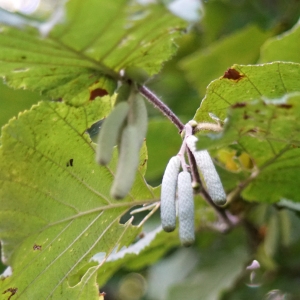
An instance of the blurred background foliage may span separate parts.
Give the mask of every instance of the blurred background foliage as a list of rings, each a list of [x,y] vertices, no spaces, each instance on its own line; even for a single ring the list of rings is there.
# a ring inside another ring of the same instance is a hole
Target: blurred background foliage
[[[299,259],[300,243],[300,230],[298,213],[287,210],[260,204],[239,208],[249,213],[249,217],[242,226],[229,234],[225,235],[201,228],[197,233],[197,244],[188,249],[174,247],[163,259],[152,265],[137,270],[126,265],[100,290],[106,292],[105,300],[150,300],[205,299],[210,300],[219,299],[242,300],[253,299],[300,299],[300,263]],[[148,81],[146,85],[162,98],[184,122],[192,119],[204,96],[207,85],[214,79],[221,77],[232,64],[255,64],[259,59],[261,46],[271,37],[290,29],[298,21],[300,14],[300,0],[207,0],[202,2],[196,0],[159,1],[171,9],[175,2],[180,2],[188,10],[184,17],[191,22],[183,36],[177,40],[178,54],[165,64],[160,74]],[[150,184],[160,184],[163,171],[170,157],[178,152],[181,141],[176,129],[153,108],[148,106],[150,116],[147,143],[149,154],[148,170],[146,177]],[[23,90],[13,90],[0,83],[0,125],[3,126],[10,119],[42,99],[40,95]],[[50,16],[63,2],[50,0],[46,1],[31,1],[31,9],[19,5],[20,1],[8,1],[0,0],[0,6],[20,14],[28,14],[27,18],[42,20]],[[258,271],[250,271],[245,268],[255,258],[259,258],[262,266]],[[223,170],[221,176],[226,178],[226,171]],[[149,222],[160,222],[156,217]],[[156,2],[147,0],[138,2]]]

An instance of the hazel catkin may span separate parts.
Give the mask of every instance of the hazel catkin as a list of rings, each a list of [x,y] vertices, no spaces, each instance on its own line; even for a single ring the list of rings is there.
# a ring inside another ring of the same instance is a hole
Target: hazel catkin
[[[119,155],[118,163],[114,181],[111,190],[111,196],[116,199],[122,199],[127,195],[131,188],[133,184],[139,163],[139,158],[140,144],[138,140],[139,130],[137,126],[131,125],[127,125],[123,130],[120,144]]]
[[[130,104],[131,105],[130,112],[131,116],[129,116],[129,118],[128,123],[137,126],[139,129],[139,142],[141,146],[143,142],[146,135],[148,124],[147,115],[147,111],[145,103],[143,99],[137,95],[134,95],[133,99],[131,99]]]
[[[161,204],[160,208],[161,216],[161,221],[164,231],[169,232],[174,231],[176,226],[176,205],[175,203],[178,174],[180,169],[180,160],[179,156],[173,156],[169,161],[165,170],[162,181],[161,190]]]
[[[215,204],[220,205],[224,205],[226,202],[226,194],[223,187],[222,183],[218,174],[211,158],[209,154],[206,150],[197,151],[195,143],[199,140],[194,136],[192,135],[187,137],[186,141],[187,145],[191,151],[194,156],[206,188],[208,193]]]
[[[129,111],[129,104],[126,102],[119,102],[115,107],[108,117],[104,121],[99,134],[97,142],[96,159],[97,162],[102,165],[107,165],[110,161],[112,157],[113,148],[117,143],[118,137],[121,130],[126,119],[127,115]]]
[[[178,176],[178,207],[179,229],[179,234],[180,240],[183,246],[190,246],[195,241],[194,224],[194,206],[193,193],[192,182],[190,173],[186,171],[181,171]]]

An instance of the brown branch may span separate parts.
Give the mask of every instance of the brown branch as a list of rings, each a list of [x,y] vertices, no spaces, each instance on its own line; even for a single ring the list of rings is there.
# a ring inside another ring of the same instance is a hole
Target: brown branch
[[[138,86],[138,89],[141,94],[142,95],[157,108],[176,126],[179,130],[181,133],[182,129],[183,131],[184,125],[180,120],[171,110],[168,106],[164,103],[150,90],[147,87],[143,86]]]

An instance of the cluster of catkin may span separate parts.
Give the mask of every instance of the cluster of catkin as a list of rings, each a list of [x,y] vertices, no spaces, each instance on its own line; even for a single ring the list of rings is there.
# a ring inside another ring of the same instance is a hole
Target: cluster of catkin
[[[137,96],[136,87],[125,84],[119,88],[116,104],[113,110],[103,123],[98,138],[96,156],[97,162],[102,165],[107,165],[111,160],[114,146],[118,144],[119,156],[117,168],[113,184],[110,192],[112,197],[116,199],[122,199],[128,194],[133,184],[139,163],[139,153],[147,131],[147,110],[143,99]]]
[[[189,246],[195,241],[194,218],[194,201],[193,196],[194,192],[191,175],[189,168],[185,162],[185,155],[188,148],[194,157],[201,177],[202,186],[207,192],[216,205],[224,205],[226,201],[226,195],[220,179],[208,151],[204,150],[198,151],[196,147],[197,138],[192,133],[192,127],[189,122],[185,127],[185,136],[180,150],[178,154],[171,158],[164,172],[161,189],[161,220],[163,229],[168,233],[176,229],[176,202],[178,205],[179,235],[181,242],[184,246]],[[134,85],[124,84],[118,91],[118,95],[116,100],[116,104],[113,110],[103,123],[98,138],[98,144],[96,154],[96,159],[99,164],[106,165],[111,161],[114,146],[118,144],[119,156],[117,168],[113,184],[111,188],[111,196],[116,199],[122,199],[128,194],[133,184],[139,163],[139,153],[147,131],[147,110],[143,99],[137,96],[137,91]]]
[[[195,241],[194,218],[194,209],[193,188],[191,175],[185,163],[184,156],[188,148],[194,157],[201,177],[202,184],[216,205],[224,205],[226,201],[226,195],[222,183],[209,154],[206,150],[197,151],[196,146],[197,138],[191,134],[187,134],[188,131],[191,131],[191,126],[187,124],[186,129],[186,133],[180,152],[177,155],[171,158],[165,170],[163,177],[161,189],[161,220],[163,229],[168,233],[176,229],[176,198],[177,198],[179,229],[179,235],[182,245],[189,246]],[[183,170],[180,172],[181,166]]]

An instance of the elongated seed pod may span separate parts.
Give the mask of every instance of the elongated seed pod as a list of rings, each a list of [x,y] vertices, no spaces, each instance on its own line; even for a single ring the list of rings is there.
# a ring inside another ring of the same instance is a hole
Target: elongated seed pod
[[[132,118],[129,118],[129,123],[131,123],[137,126],[139,130],[139,140],[141,146],[143,142],[146,135],[148,123],[147,116],[147,111],[144,99],[136,95],[135,95],[130,103],[131,105]]]
[[[180,160],[179,156],[173,156],[169,161],[165,170],[162,181],[161,190],[161,204],[160,208],[161,214],[161,221],[164,231],[169,232],[175,230],[176,224],[176,205],[175,203],[178,174],[180,169]]]
[[[207,150],[196,151],[195,141],[199,140],[194,136],[189,136],[186,140],[187,145],[193,154],[195,158],[198,167],[201,174],[208,193],[216,205],[224,205],[226,202],[226,194],[223,187],[222,183],[218,174],[211,158]]]
[[[126,102],[122,102],[117,105],[103,123],[102,127],[98,136],[96,156],[96,160],[100,165],[105,165],[109,163],[111,159],[113,151],[113,147],[117,144],[117,140],[121,129],[129,111],[129,104]]]
[[[189,172],[184,171],[179,173],[178,178],[178,206],[179,228],[179,235],[181,242],[183,246],[189,246],[193,243],[195,239],[194,226],[194,207],[193,192],[191,176]]]
[[[139,163],[139,153],[140,147],[138,139],[138,128],[133,125],[127,125],[123,130],[122,134],[120,147],[119,152],[119,158],[116,172],[114,181],[111,190],[111,196],[116,199],[122,199],[127,195],[131,188],[135,178],[136,173]]]

